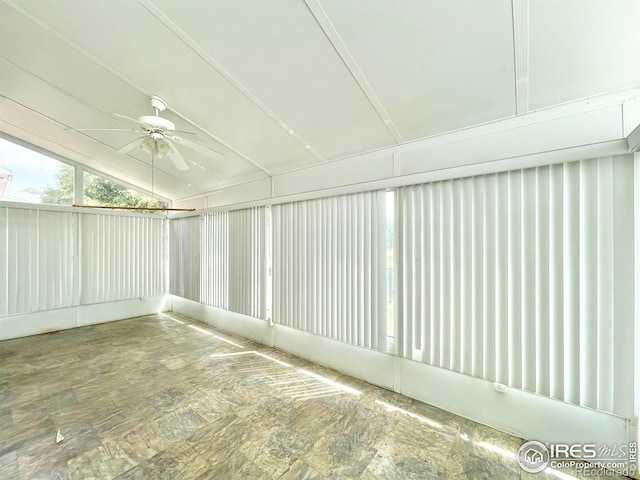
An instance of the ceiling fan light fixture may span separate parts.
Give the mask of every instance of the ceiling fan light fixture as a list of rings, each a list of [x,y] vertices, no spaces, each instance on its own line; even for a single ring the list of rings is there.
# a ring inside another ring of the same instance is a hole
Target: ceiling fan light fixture
[[[156,150],[156,142],[153,138],[149,137],[148,136],[141,144],[141,148],[147,153],[151,154],[155,152]]]
[[[172,153],[172,150],[170,146],[166,141],[162,140],[158,140],[157,142],[156,140],[156,150],[158,158],[161,158],[168,154]]]

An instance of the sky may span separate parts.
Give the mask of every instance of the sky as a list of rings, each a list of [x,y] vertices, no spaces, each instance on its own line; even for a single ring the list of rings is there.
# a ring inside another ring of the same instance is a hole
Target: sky
[[[33,188],[37,189],[56,184],[56,175],[63,163],[41,154],[0,138],[0,166],[11,171],[14,175],[8,194],[11,200],[35,203],[41,203],[38,196],[25,192],[26,189]]]

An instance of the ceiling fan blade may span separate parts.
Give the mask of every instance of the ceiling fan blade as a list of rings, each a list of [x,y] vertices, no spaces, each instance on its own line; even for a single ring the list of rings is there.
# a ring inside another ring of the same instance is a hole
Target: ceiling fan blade
[[[179,170],[188,170],[189,168],[187,164],[182,156],[178,151],[175,145],[170,141],[165,139],[166,142],[170,149],[170,150],[167,154],[172,160],[175,167]]]
[[[198,134],[194,132],[191,132],[179,130],[171,130],[171,133],[176,133],[185,134],[189,135],[198,136]]]
[[[114,116],[134,123],[139,126],[140,125],[142,125],[138,120],[121,114],[115,113],[113,113]]]
[[[142,136],[131,142],[122,147],[121,149],[117,150],[117,153],[121,154],[125,154],[142,144],[142,142],[148,137]]]
[[[134,129],[81,129],[65,128],[65,130],[76,131],[80,132],[87,131],[115,131],[134,132],[140,132],[140,130]]]
[[[173,136],[172,140],[179,144],[198,152],[199,152],[217,160],[220,160],[224,158],[224,154],[213,150],[209,148],[198,144],[190,140],[181,137]]]

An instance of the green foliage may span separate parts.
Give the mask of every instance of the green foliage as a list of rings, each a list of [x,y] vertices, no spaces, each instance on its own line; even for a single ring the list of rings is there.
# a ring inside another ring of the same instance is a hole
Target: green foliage
[[[125,187],[96,175],[89,174],[85,174],[84,183],[84,204],[89,205],[120,206],[148,208],[161,208],[166,207],[166,203]]]
[[[56,176],[59,183],[54,187],[48,187],[41,189],[27,189],[26,191],[34,195],[38,195],[43,203],[62,205],[72,205],[74,198],[74,168],[65,164],[60,169]]]
[[[102,177],[84,172],[84,205],[91,205],[151,208],[161,208],[166,207],[166,203],[130,189]],[[30,192],[37,194],[41,199],[43,203],[51,204],[72,205],[74,198],[74,167],[64,165],[57,174],[57,185]]]

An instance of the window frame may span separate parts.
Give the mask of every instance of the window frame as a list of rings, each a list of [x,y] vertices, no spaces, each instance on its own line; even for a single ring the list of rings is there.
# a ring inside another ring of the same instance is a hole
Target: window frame
[[[56,206],[64,208],[72,208],[73,205],[84,205],[84,172],[99,176],[105,179],[127,188],[148,196],[152,196],[159,200],[167,203],[167,208],[171,208],[172,204],[171,200],[163,196],[134,185],[126,181],[75,161],[56,153],[1,131],[0,132],[0,138],[6,141],[27,149],[39,154],[44,155],[54,160],[70,166],[74,169],[74,192],[72,205],[58,205],[54,204],[30,202],[16,202],[9,200],[4,200],[0,199],[1,203],[19,204]]]

